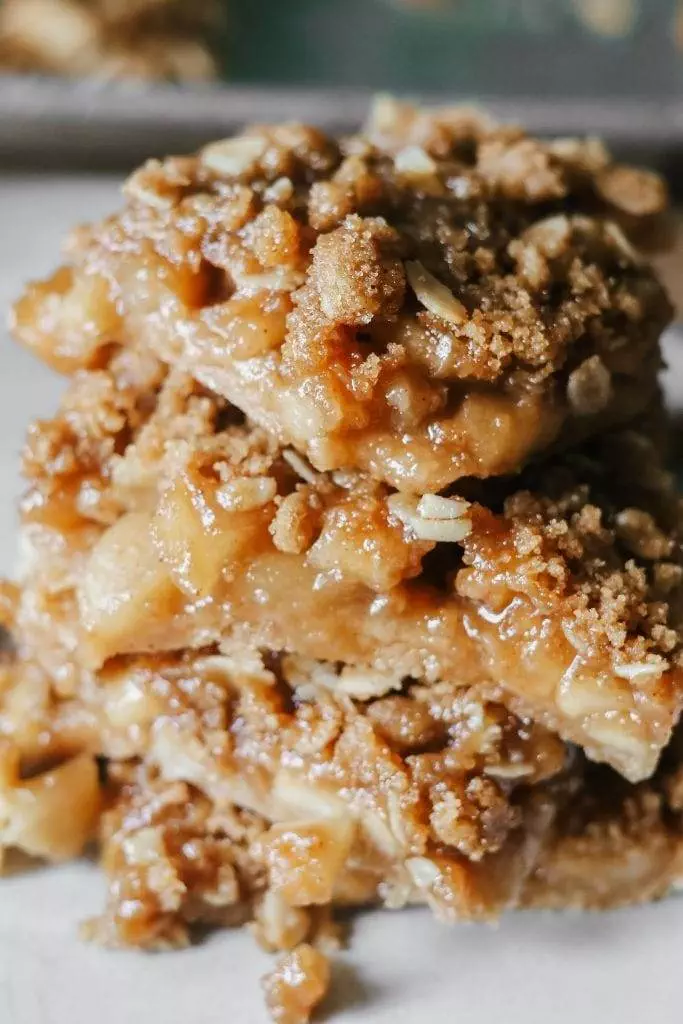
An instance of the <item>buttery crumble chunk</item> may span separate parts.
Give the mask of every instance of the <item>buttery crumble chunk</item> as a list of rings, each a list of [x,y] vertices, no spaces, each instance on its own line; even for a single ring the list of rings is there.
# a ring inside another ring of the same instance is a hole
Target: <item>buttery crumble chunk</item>
[[[323,998],[329,985],[329,966],[323,954],[308,944],[303,944],[281,958],[273,972],[266,976],[263,983],[267,1003],[274,1021],[278,1024],[306,1024],[313,1010]]]

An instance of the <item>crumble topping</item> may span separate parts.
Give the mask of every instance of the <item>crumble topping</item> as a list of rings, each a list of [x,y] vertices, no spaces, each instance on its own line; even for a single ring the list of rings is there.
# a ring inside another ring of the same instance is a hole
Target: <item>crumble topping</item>
[[[631,418],[653,397],[659,363],[657,340],[671,313],[664,291],[614,221],[633,235],[635,221],[655,218],[667,204],[664,188],[653,176],[617,165],[592,141],[542,142],[460,110],[421,112],[399,106],[391,116],[382,106],[365,134],[337,140],[302,125],[253,126],[236,138],[211,143],[197,156],[154,161],[135,173],[124,190],[128,202],[121,214],[77,234],[69,248],[67,266],[46,282],[32,285],[14,310],[17,336],[60,370],[94,366],[103,348],[115,341],[148,349],[234,403],[284,445],[293,445],[320,470],[359,468],[401,490],[435,493],[459,478],[510,473],[532,455]],[[78,330],[79,310],[91,308],[87,331]]]

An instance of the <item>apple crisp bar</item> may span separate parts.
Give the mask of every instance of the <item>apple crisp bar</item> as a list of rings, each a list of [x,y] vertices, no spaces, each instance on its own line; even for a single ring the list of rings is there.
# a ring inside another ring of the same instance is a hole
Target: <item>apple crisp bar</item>
[[[125,188],[127,204],[120,214],[76,233],[68,246],[68,263],[49,280],[33,285],[16,308],[16,334],[58,370],[92,367],[111,343],[143,346],[229,400],[283,445],[291,445],[321,471],[360,469],[396,488],[419,494],[438,492],[459,479],[511,473],[535,454],[591,436],[640,412],[652,398],[661,361],[657,341],[670,316],[669,301],[651,270],[640,260],[627,237],[646,230],[666,206],[666,193],[659,177],[616,164],[595,140],[560,140],[547,144],[464,111],[424,114],[385,102],[378,105],[365,133],[338,141],[302,125],[255,126],[239,137],[211,144],[195,157],[150,162],[131,177]]]
[[[672,478],[662,467],[655,440],[632,428],[605,435],[591,446],[537,465],[510,479],[471,484],[457,496],[403,494],[352,471],[320,474],[291,449],[284,449],[260,428],[242,422],[238,410],[179,373],[126,349],[115,353],[106,369],[77,372],[58,417],[33,426],[26,451],[22,541],[25,587],[17,612],[18,634],[52,674],[64,675],[64,658],[87,674],[119,656],[190,649],[235,640],[345,666],[346,691],[360,697],[399,690],[404,680],[484,685],[497,698],[636,780],[650,776],[679,714],[683,692],[679,636],[681,572],[679,507]]]
[[[605,908],[664,896],[682,875],[683,558],[681,504],[667,464],[669,425],[658,390],[659,338],[672,312],[665,291],[638,249],[657,239],[667,195],[657,176],[616,164],[596,140],[541,142],[466,110],[427,112],[379,99],[363,134],[337,140],[301,125],[257,126],[190,157],[149,163],[127,181],[124,211],[69,238],[66,265],[20,297],[12,317],[17,338],[69,379],[58,414],[30,425],[24,454],[18,582],[0,585],[0,626],[7,638],[0,666],[0,847],[59,861],[97,841],[108,886],[104,911],[83,926],[84,936],[107,946],[172,947],[187,943],[198,929],[249,923],[260,944],[284,957],[263,984],[274,1020],[301,1024],[323,998],[330,979],[326,956],[343,940],[332,911],[338,906],[427,904],[442,921],[487,921],[517,907]]]

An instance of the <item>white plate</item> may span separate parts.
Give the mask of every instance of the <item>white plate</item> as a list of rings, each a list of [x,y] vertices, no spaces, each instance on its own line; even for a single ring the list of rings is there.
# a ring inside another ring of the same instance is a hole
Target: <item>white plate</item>
[[[357,920],[350,952],[341,956],[335,979],[335,1021],[371,1024],[558,1024],[605,1022],[673,1024],[681,1015],[680,977],[683,942],[683,899],[672,899],[657,905],[601,915],[517,914],[495,928],[468,926],[446,929],[421,910],[366,913]],[[103,881],[94,865],[77,864],[55,869],[46,868],[0,880],[0,1024],[168,1024],[262,1024],[266,1019],[257,981],[270,962],[246,932],[221,933],[199,947],[173,954],[108,953],[78,942],[77,922],[97,912],[103,897]],[[116,184],[110,179],[0,179],[0,301],[4,306],[28,277],[43,274],[56,262],[60,238],[69,225],[113,207]],[[26,423],[33,415],[49,415],[57,401],[61,383],[3,337],[0,349],[0,573],[10,573],[13,559],[14,500],[19,492],[18,453]],[[672,336],[667,347],[672,368],[667,375],[667,390],[683,404],[683,361]]]

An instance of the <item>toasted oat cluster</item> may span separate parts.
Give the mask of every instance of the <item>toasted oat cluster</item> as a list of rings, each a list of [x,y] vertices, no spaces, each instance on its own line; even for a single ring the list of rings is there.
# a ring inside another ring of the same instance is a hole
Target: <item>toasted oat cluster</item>
[[[284,956],[263,984],[274,1020],[301,1024],[324,997],[330,978],[327,957],[343,940],[332,914],[334,906],[427,904],[442,921],[488,920],[519,906],[607,907],[663,896],[683,872],[683,761],[677,724],[683,704],[683,518],[666,457],[668,426],[658,395],[659,337],[670,311],[662,286],[636,249],[664,210],[664,188],[656,177],[617,165],[595,141],[540,142],[466,111],[422,112],[381,100],[364,135],[338,141],[297,125],[251,129],[194,157],[149,164],[129,180],[124,213],[71,237],[66,268],[28,290],[15,306],[16,335],[70,379],[57,415],[31,425],[25,447],[19,582],[0,586],[0,624],[9,639],[0,669],[0,846],[51,859],[73,857],[95,837],[109,884],[104,912],[84,926],[84,935],[103,944],[161,949],[188,942],[197,928],[249,923],[261,945]]]
[[[69,76],[89,75],[151,79],[201,80],[215,77],[216,65],[206,42],[209,31],[216,23],[220,7],[212,0],[104,0],[5,0],[0,7],[0,66],[15,71],[32,71]]]

